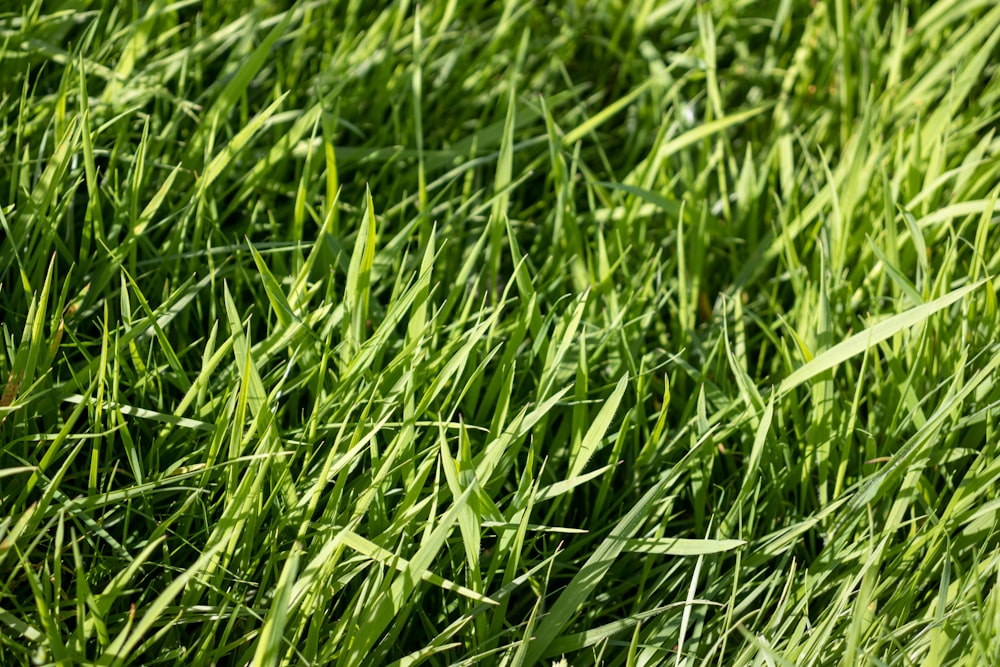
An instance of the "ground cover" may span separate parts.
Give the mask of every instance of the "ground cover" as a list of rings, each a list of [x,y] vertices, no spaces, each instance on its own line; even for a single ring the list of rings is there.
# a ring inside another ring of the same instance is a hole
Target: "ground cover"
[[[41,0],[0,8],[0,664],[133,665],[877,665],[1000,664],[998,436],[1000,341],[996,304],[1000,7],[991,2],[711,2],[276,2]]]

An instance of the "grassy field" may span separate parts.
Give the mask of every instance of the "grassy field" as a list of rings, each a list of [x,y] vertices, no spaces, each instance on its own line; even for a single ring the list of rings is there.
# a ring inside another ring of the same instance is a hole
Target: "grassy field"
[[[567,0],[561,2],[109,0],[37,0],[0,6],[0,665],[720,665],[1000,665],[1000,335],[995,277],[1000,269],[1000,7],[994,2]]]

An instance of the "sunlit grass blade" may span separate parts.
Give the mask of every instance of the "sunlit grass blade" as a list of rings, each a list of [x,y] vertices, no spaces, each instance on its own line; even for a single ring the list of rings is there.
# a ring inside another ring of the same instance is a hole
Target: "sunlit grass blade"
[[[983,286],[984,282],[980,281],[958,289],[938,298],[886,319],[824,351],[786,377],[776,389],[777,395],[782,395],[819,374],[834,367],[870,347],[906,329],[922,322],[935,313],[955,303]]]

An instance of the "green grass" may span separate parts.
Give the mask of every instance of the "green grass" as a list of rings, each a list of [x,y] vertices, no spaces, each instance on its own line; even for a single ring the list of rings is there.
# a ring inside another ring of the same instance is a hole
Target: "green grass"
[[[569,0],[565,2],[279,2],[41,0],[4,5],[0,21],[0,664],[76,665],[1000,665],[1000,335],[995,277],[1000,269],[1000,9],[992,2]]]

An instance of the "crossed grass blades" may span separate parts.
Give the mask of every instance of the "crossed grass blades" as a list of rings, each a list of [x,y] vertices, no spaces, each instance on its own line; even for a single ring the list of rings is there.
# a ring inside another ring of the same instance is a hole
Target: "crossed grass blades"
[[[1000,8],[989,2],[596,2],[256,3],[56,0],[4,6],[0,15],[0,557],[0,662],[5,664],[434,665],[1000,665],[997,514],[998,334],[996,304]]]

